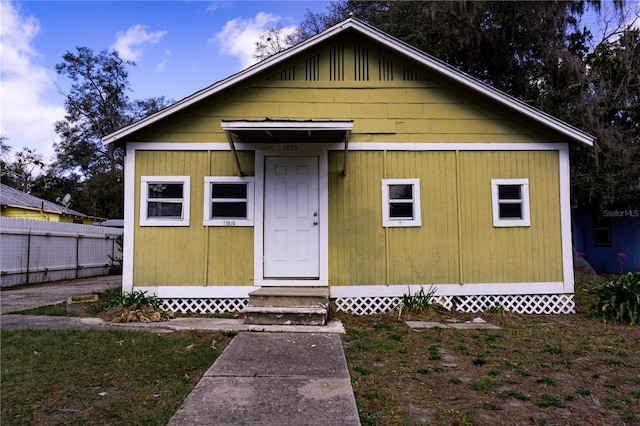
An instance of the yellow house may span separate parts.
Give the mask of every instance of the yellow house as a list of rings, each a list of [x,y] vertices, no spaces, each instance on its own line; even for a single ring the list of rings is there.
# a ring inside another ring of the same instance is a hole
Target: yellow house
[[[327,287],[339,310],[357,313],[373,313],[392,309],[403,294],[433,289],[440,304],[460,310],[477,311],[499,304],[510,311],[532,313],[563,313],[574,312],[568,144],[593,144],[592,137],[462,73],[444,63],[352,17],[302,43],[196,93],[159,112],[105,137],[104,142],[125,147],[125,247],[123,289],[149,291],[177,311],[216,312],[244,307],[250,290],[267,286]]]
[[[103,219],[88,216],[59,204],[48,201],[23,192],[3,184],[0,184],[0,216],[43,221],[54,222],[73,223],[91,225],[98,221],[102,221]]]

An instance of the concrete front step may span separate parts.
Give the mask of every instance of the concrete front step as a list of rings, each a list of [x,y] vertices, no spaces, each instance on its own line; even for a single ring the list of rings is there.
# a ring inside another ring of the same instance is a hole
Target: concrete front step
[[[320,307],[261,307],[247,306],[243,311],[245,320],[244,324],[267,325],[312,325],[321,326],[326,324],[329,309]]]
[[[249,293],[250,301],[250,306],[271,307],[326,307],[329,303],[329,292],[327,288],[301,288],[279,287],[264,287]]]
[[[264,287],[249,293],[249,304],[244,310],[245,324],[266,325],[325,325],[328,317],[329,293],[327,288]]]

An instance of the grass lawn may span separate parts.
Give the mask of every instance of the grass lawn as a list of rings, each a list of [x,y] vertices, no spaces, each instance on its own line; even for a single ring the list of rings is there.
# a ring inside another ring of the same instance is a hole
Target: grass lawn
[[[342,320],[347,332],[343,342],[362,424],[369,425],[640,425],[640,326],[605,323],[584,313],[588,310],[579,288],[577,297],[579,313],[574,315],[517,315],[506,313],[461,314],[431,309],[425,312],[405,312],[401,321],[396,314],[365,316],[336,315]],[[478,316],[499,326],[502,330],[467,330],[434,328],[417,332],[405,326],[404,319],[445,322],[449,319],[468,321]]]
[[[424,311],[404,311],[401,319],[396,313],[368,316],[332,314],[342,321],[347,331],[343,341],[362,425],[640,425],[640,326],[606,323],[589,315],[583,291],[578,287],[576,297],[579,313],[574,315],[517,315],[506,313],[463,314],[432,309]],[[147,332],[121,331],[63,331],[3,330],[1,336],[1,425],[59,424],[97,425],[112,424],[165,425],[190,391],[232,338],[233,333],[190,332],[159,335]],[[478,316],[503,328],[499,330],[430,329],[417,332],[406,326],[404,320],[467,321]],[[65,315],[65,307],[48,307],[38,313]]]
[[[165,425],[188,394],[231,339],[232,334],[190,332],[159,335],[151,332],[84,330],[1,330],[1,411],[0,424],[5,425],[63,424],[84,425],[128,424],[145,425]]]

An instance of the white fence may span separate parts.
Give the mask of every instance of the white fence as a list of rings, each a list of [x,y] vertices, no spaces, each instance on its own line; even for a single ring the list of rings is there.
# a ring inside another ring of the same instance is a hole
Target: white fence
[[[108,274],[111,263],[111,257],[116,258],[123,257],[116,240],[122,233],[122,229],[76,224],[39,221],[4,217],[0,217],[0,287],[9,287],[24,284],[40,283],[66,279],[73,279]]]

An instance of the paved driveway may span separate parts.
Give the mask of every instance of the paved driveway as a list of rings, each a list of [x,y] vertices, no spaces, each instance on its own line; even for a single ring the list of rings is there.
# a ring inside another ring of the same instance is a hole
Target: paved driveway
[[[1,289],[0,294],[0,314],[2,314],[59,303],[64,301],[70,296],[89,294],[96,292],[100,292],[110,289],[120,289],[122,280],[120,276],[115,276],[107,275],[73,280],[61,281],[18,288]]]

